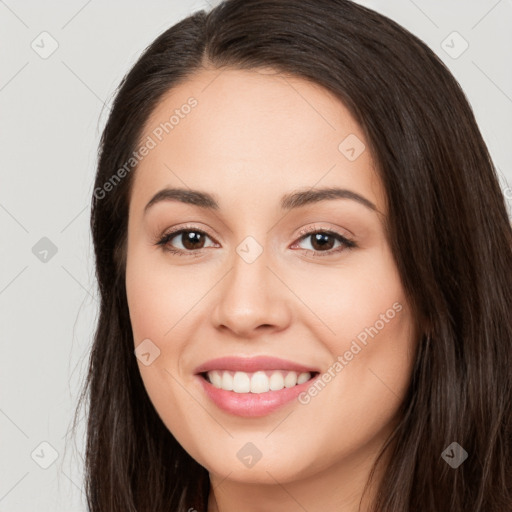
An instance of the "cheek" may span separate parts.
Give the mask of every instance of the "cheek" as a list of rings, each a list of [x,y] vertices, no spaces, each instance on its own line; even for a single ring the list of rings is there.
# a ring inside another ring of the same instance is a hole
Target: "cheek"
[[[318,271],[314,278],[302,292],[308,299],[307,304],[321,321],[315,329],[319,338],[329,350],[332,360],[329,373],[326,377],[327,385],[333,392],[323,393],[327,409],[341,421],[346,422],[346,412],[364,409],[368,412],[367,420],[375,421],[375,427],[385,419],[389,420],[402,400],[410,380],[414,357],[415,337],[413,315],[409,308],[391,253],[384,247],[366,253],[357,263],[340,269],[335,273],[330,269],[324,273]],[[359,425],[352,433],[356,436]],[[344,407],[340,409],[340,396]]]
[[[164,328],[165,310],[164,304],[171,298],[167,296],[166,288],[153,281],[151,272],[146,270],[144,266],[137,265],[135,261],[131,267],[127,265],[126,284],[128,305],[135,344],[137,344],[145,338],[156,339],[162,334]]]
[[[139,370],[144,386],[153,405],[167,428],[187,445],[192,442],[189,438],[187,409],[191,404],[190,395],[175,381],[181,379],[178,363],[185,346],[186,335],[183,330],[188,328],[185,313],[190,309],[179,299],[183,296],[183,291],[170,270],[149,262],[150,258],[141,251],[133,250],[127,259],[126,276],[126,290],[135,347],[144,342],[152,355],[158,354],[150,364],[146,365],[138,361]],[[146,340],[150,340],[153,345],[149,344]]]
[[[370,251],[354,253],[353,260],[337,268],[318,266],[312,279],[299,279],[294,287],[298,296],[302,297],[316,318],[320,320],[325,328],[324,332],[333,350],[338,352],[345,349],[346,341],[356,337],[377,322],[377,327],[381,327],[381,316],[393,318],[398,317],[397,309],[405,308],[405,300],[400,278],[390,252],[384,244]]]
[[[135,344],[146,338],[158,340],[163,340],[166,335],[186,312],[186,305],[198,297],[191,292],[190,287],[183,286],[170,266],[164,264],[153,257],[148,256],[141,251],[134,251],[128,255],[126,273],[126,283],[127,299]]]

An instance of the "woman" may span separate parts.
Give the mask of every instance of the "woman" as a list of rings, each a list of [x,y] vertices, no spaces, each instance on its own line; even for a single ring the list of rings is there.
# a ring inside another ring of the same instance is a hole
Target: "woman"
[[[91,511],[229,511],[238,510],[449,511],[498,512],[512,509],[511,435],[512,369],[512,232],[493,164],[464,94],[448,70],[425,44],[386,17],[345,0],[227,0],[208,13],[198,12],[167,30],[150,45],[120,85],[102,139],[91,217],[101,304],[86,388],[89,403],[86,466],[88,504]]]

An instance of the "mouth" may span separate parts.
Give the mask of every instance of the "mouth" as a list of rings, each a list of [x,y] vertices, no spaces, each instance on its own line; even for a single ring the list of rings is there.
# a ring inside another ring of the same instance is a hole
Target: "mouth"
[[[256,418],[268,415],[287,405],[292,406],[298,406],[300,402],[297,398],[311,386],[320,375],[319,371],[302,372],[274,370],[270,371],[258,371],[250,373],[240,371],[212,370],[194,375],[201,389],[212,404],[222,411],[231,415],[246,418]]]
[[[194,373],[200,388],[215,406],[225,412],[242,417],[259,417],[272,413],[286,404],[299,403],[295,398],[308,389],[320,375],[319,369],[293,361],[264,355],[253,357],[242,357],[226,356],[207,361],[195,368]]]
[[[207,372],[202,372],[197,374],[203,379],[217,389],[234,392],[240,394],[257,394],[280,391],[286,388],[293,388],[308,382],[319,376],[319,371],[301,372],[285,370],[260,370],[253,372],[222,370],[212,370]]]

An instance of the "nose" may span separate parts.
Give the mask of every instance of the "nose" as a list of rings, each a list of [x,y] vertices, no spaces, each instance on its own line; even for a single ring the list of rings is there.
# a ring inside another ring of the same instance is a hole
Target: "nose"
[[[218,295],[212,318],[215,328],[222,330],[229,331],[237,337],[249,339],[256,337],[264,333],[268,334],[285,329],[289,325],[291,318],[292,294],[283,282],[283,277],[273,268],[265,250],[255,261],[249,263],[235,253],[232,267],[217,288]]]

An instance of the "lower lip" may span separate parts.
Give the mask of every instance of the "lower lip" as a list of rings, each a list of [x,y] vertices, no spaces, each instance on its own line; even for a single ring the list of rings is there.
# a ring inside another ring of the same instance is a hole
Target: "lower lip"
[[[312,384],[316,380],[317,376],[303,383],[290,388],[283,388],[282,390],[259,393],[238,393],[217,388],[200,375],[196,375],[200,382],[207,396],[221,409],[227,412],[238,416],[247,417],[260,417],[271,413],[279,408],[295,399],[301,393],[307,390]]]

